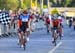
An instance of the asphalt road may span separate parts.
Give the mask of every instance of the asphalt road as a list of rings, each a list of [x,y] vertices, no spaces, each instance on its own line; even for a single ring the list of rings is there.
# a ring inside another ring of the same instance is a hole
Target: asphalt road
[[[58,37],[57,44],[56,48],[52,43],[52,38],[51,33],[49,34],[47,34],[46,29],[38,30],[32,33],[29,38],[30,38],[30,41],[28,42],[27,43],[25,52],[22,47],[21,49],[19,45],[17,45],[18,39],[17,37],[13,37],[1,38],[0,41],[0,53],[75,53],[75,31],[73,31],[73,27],[71,28],[69,28],[65,23],[64,25],[64,29],[63,27],[64,31],[64,35],[61,41]]]

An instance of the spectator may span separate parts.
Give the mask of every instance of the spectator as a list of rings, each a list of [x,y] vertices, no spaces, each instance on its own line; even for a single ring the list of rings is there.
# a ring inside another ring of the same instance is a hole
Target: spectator
[[[72,18],[70,18],[69,21],[69,26],[71,29],[72,23]]]
[[[75,16],[73,19],[73,27],[75,31]]]

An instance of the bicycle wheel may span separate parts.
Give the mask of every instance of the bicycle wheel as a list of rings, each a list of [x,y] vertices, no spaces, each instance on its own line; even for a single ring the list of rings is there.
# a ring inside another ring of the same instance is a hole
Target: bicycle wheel
[[[58,35],[61,41],[62,35],[62,29],[60,28],[58,32],[59,35]]]
[[[58,34],[58,30],[55,30],[54,32],[55,34],[54,35],[55,45],[56,47],[56,42],[58,38],[59,32]]]
[[[25,42],[23,46],[25,47],[23,47],[25,51],[26,49],[26,47]]]
[[[62,39],[62,35],[63,34],[59,33],[60,41]]]
[[[56,38],[56,33],[54,31],[53,38],[54,39],[52,43],[55,45],[53,46],[56,46],[56,42],[57,36]]]
[[[55,33],[54,38],[54,46],[56,46],[56,43],[57,37]]]
[[[27,40],[25,36],[24,35],[23,41],[23,45],[25,47],[23,47],[25,51],[26,47],[26,44]]]
[[[56,46],[56,40],[54,40],[54,46]]]
[[[21,47],[21,40],[20,38],[18,45],[20,45],[20,49]]]

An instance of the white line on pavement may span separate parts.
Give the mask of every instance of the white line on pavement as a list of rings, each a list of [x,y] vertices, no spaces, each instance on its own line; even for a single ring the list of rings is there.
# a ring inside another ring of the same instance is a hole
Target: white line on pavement
[[[32,41],[53,41],[51,40],[44,39],[41,39],[37,40],[29,40]]]
[[[29,41],[53,41],[50,39],[38,39],[34,40],[36,39],[32,39]],[[75,40],[60,40],[63,41],[75,41]]]
[[[53,49],[48,52],[49,53],[53,53],[62,43],[63,42],[59,42]]]

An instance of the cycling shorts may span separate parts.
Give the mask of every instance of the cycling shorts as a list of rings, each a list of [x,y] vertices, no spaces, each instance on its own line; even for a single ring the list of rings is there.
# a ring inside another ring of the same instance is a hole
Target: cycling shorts
[[[20,27],[19,32],[26,32],[29,27],[28,24],[28,22],[22,22],[22,25]]]
[[[57,27],[53,27],[53,30],[57,30],[59,28]]]

